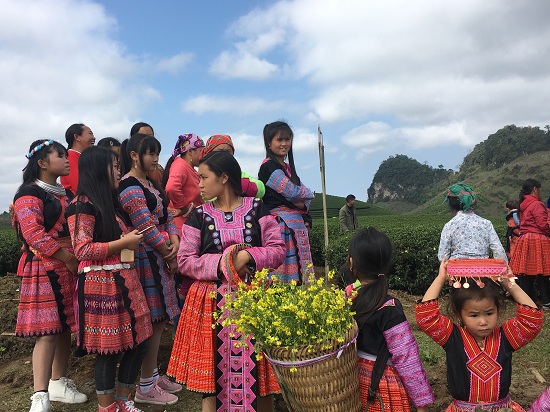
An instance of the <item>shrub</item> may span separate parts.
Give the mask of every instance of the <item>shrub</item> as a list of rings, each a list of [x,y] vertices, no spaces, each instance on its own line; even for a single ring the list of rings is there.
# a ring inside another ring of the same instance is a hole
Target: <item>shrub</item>
[[[437,258],[437,253],[441,231],[445,223],[449,220],[451,216],[421,215],[410,215],[408,216],[382,216],[359,218],[360,227],[373,226],[387,234],[392,240],[394,245],[393,268],[388,280],[390,288],[418,295],[424,293],[431,283],[438,272],[439,262]],[[328,225],[329,231],[329,245],[325,253],[324,242],[324,229],[321,221],[310,232],[311,247],[314,265],[324,266],[326,258],[328,264],[331,269],[337,269],[346,261],[349,242],[354,233],[340,234],[337,222],[333,219],[329,219]],[[495,229],[501,235],[501,241],[506,231],[506,224],[503,217],[496,222]]]
[[[14,230],[10,227],[2,227],[0,230],[0,276],[3,276],[7,273],[16,273],[18,262],[21,254],[20,251],[21,245]]]

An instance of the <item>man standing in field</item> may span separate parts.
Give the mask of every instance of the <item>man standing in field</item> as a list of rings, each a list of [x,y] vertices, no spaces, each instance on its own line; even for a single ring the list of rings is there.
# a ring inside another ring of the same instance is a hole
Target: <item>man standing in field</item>
[[[356,197],[352,194],[349,194],[346,198],[346,204],[340,209],[339,214],[340,230],[344,233],[354,230],[358,229],[358,223],[357,219],[356,210],[354,206]]]

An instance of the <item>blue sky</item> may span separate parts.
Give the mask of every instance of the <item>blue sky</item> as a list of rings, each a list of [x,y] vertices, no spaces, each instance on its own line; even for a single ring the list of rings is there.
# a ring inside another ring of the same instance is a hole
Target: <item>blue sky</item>
[[[163,147],[160,159],[164,164],[179,134],[193,132],[205,138],[219,133],[232,135],[242,169],[255,176],[264,155],[262,132],[264,124],[285,118],[295,131],[294,149],[298,173],[305,184],[318,193],[321,189],[317,143],[317,123],[324,133],[327,193],[342,196],[353,193],[362,201],[380,163],[390,155],[404,154],[431,165],[456,169],[465,155],[479,142],[506,124],[543,127],[549,123],[548,105],[550,46],[549,1],[510,2],[503,0],[444,2],[438,0],[398,1],[355,0],[241,1],[162,1],[0,0],[0,135],[5,159],[0,163],[0,210],[6,210],[19,183],[29,144],[36,138],[48,137],[63,141],[66,127],[80,121],[91,127],[97,139],[107,136],[127,138],[131,125],[139,120],[152,124]]]

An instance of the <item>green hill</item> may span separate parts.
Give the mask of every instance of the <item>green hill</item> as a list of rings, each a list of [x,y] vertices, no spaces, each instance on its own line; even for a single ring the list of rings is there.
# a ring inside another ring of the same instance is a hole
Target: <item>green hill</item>
[[[392,214],[392,212],[380,207],[357,200],[356,199],[355,207],[356,207],[358,216],[366,216],[385,215]],[[339,210],[345,203],[345,197],[342,197],[330,195],[326,195],[327,207],[327,217],[329,218],[338,217]],[[322,194],[316,192],[315,196],[310,205],[310,214],[313,219],[323,219],[323,211]]]
[[[541,181],[543,202],[550,194],[550,131],[543,131],[536,127],[518,127],[511,125],[501,129],[476,146],[464,159],[459,172],[451,172],[441,179],[423,187],[423,196],[427,201],[422,204],[416,204],[405,197],[405,192],[400,193],[395,199],[374,204],[392,212],[407,214],[448,214],[448,206],[444,201],[447,189],[452,184],[460,182],[469,184],[478,195],[477,213],[487,217],[501,217],[504,213],[504,205],[507,200],[518,198],[522,182],[529,177]],[[377,182],[379,192],[390,191],[386,183],[384,179]],[[392,175],[389,185],[394,189],[399,183],[399,178]],[[405,174],[400,181],[404,188],[411,175]]]

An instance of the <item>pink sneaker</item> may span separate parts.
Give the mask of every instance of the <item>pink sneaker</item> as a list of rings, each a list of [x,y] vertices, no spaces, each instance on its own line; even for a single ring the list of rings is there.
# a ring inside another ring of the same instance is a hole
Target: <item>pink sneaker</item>
[[[134,402],[130,400],[130,398],[129,397],[127,401],[121,400],[119,400],[115,401],[118,406],[119,409],[116,409],[120,412],[144,412],[141,410],[134,406]]]
[[[147,392],[142,392],[138,385],[134,399],[135,403],[142,403],[158,405],[170,405],[175,403],[178,401],[178,397],[165,391],[156,384]]]
[[[119,406],[118,405],[116,401],[110,405],[106,407],[100,407],[102,406],[98,405],[98,412],[120,412]]]
[[[183,389],[183,386],[177,383],[172,381],[165,375],[159,375],[159,377],[156,383],[160,388],[167,392],[171,394],[177,393]]]

